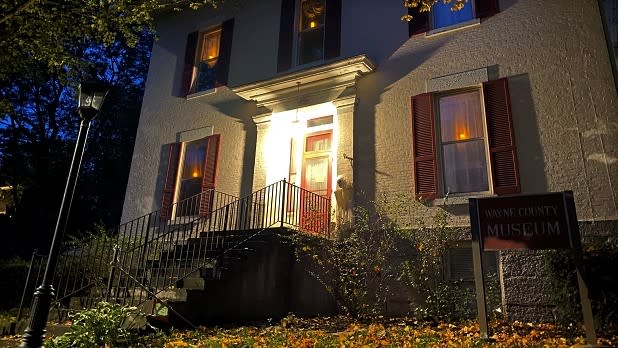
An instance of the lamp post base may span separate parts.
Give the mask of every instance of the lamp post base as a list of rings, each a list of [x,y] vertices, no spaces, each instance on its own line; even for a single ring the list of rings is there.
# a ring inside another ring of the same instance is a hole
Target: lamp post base
[[[45,336],[45,329],[47,322],[51,301],[55,292],[51,285],[40,285],[37,289],[34,295],[33,305],[29,323],[24,335],[20,348],[35,348],[42,347]]]

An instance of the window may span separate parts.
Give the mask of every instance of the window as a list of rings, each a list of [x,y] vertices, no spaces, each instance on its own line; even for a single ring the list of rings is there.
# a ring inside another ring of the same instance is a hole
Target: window
[[[472,249],[469,244],[461,242],[456,245],[449,248],[447,252],[446,273],[446,279],[454,281],[474,281],[474,273]],[[483,251],[482,259],[483,271],[486,276],[493,275],[498,273],[497,260],[497,252],[493,251]]]
[[[468,21],[474,18],[473,4],[470,2],[466,4],[463,8],[457,11],[451,10],[453,3],[446,4],[439,0],[432,8],[431,13],[431,25],[432,29],[437,29]]]
[[[484,82],[482,90],[470,90],[447,94],[426,93],[412,97],[411,109],[412,117],[412,141],[414,161],[414,185],[416,194],[426,199],[433,199],[448,193],[472,193],[490,191],[496,194],[513,194],[521,191],[509,98],[507,79]]]
[[[340,56],[341,0],[282,0],[280,23],[277,71],[281,72],[289,69],[294,65],[301,65],[322,60],[334,58]]]
[[[446,95],[438,98],[439,138],[441,154],[441,163],[443,182],[442,191],[450,193],[480,192],[489,190],[488,183],[484,129],[482,119],[480,95],[479,90],[452,95]]]
[[[183,72],[181,87],[181,96],[185,96],[189,94],[212,89],[216,87],[227,85],[228,81],[229,66],[231,55],[232,38],[234,26],[234,19],[229,19],[219,26],[200,32],[196,31],[189,34],[187,39]]]
[[[180,167],[181,169],[179,179],[179,187],[178,200],[180,201],[199,194],[201,190],[201,185],[204,173],[205,155],[208,144],[207,138],[185,143],[184,146],[184,152]]]
[[[324,57],[324,33],[325,11],[325,0],[301,0],[298,41],[298,64],[304,64],[323,59]]]
[[[211,195],[195,196],[199,194],[215,188],[215,183],[220,142],[220,135],[217,134],[193,141],[182,143],[173,143],[168,145],[168,157],[167,168],[163,190],[160,217],[165,220],[171,218],[174,211],[176,216],[199,215],[204,216],[210,212],[212,203]],[[190,200],[189,204],[183,204],[181,209],[174,210],[174,203],[184,202]]]
[[[199,58],[197,66],[197,76],[195,80],[193,89],[195,92],[207,90],[215,87],[216,79],[216,72],[215,68],[219,56],[221,33],[221,29],[219,28],[202,34],[201,44]]]
[[[469,0],[460,11],[452,11],[453,2],[445,4],[440,0],[432,8],[430,12],[420,12],[419,7],[407,9],[412,18],[408,24],[409,36],[426,32],[433,29],[437,29],[446,27],[460,23],[465,22],[474,18],[483,18],[491,16],[499,12],[498,0]]]

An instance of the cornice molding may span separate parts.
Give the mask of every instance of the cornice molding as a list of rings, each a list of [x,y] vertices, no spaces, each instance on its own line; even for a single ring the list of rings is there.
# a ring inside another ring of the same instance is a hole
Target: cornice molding
[[[337,103],[340,96],[347,100],[355,96],[355,92],[350,93],[349,86],[355,91],[356,78],[376,70],[374,65],[365,54],[339,60],[331,63],[294,72],[267,80],[234,87],[232,91],[244,99],[257,102],[258,109],[264,107],[274,112],[330,101]]]

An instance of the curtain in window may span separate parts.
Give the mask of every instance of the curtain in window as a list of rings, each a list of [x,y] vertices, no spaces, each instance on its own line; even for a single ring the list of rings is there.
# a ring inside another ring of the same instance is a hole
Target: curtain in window
[[[483,140],[476,140],[463,142],[459,142],[443,145],[444,179],[445,192],[453,193],[470,192],[480,192],[488,190],[488,185],[486,164],[485,151]]]
[[[481,113],[480,96],[478,92],[474,91],[440,98],[439,103],[440,127],[442,146],[444,186],[445,192],[453,193],[466,192],[479,192],[488,190],[487,170]]]

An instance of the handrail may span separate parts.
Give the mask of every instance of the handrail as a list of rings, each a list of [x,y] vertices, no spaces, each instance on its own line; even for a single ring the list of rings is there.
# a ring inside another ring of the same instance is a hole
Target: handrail
[[[172,205],[163,216],[170,212],[170,219],[162,219],[162,210],[158,210],[129,221],[111,230],[107,235],[95,237],[86,242],[69,245],[62,254],[54,283],[57,299],[67,306],[71,303],[66,294],[81,295],[99,299],[110,298],[114,301],[134,305],[141,303],[164,290],[181,282],[187,277],[210,264],[218,265],[224,255],[271,227],[285,227],[330,238],[330,199],[282,180],[267,186],[241,198],[209,189]],[[252,231],[240,240],[233,239],[235,231]],[[112,248],[115,244],[120,248],[117,260],[113,258]],[[113,260],[113,267],[122,269],[115,275],[109,268]],[[83,286],[90,283],[95,284],[89,288]]]

